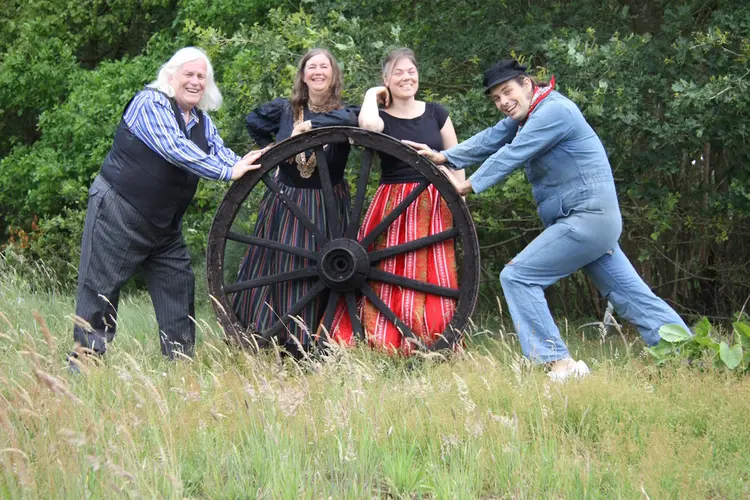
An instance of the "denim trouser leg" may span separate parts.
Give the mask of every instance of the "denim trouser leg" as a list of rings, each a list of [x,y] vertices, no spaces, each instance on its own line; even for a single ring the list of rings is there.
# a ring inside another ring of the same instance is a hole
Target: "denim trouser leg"
[[[568,350],[552,317],[544,296],[545,288],[580,269],[590,276],[603,296],[607,297],[621,316],[637,326],[646,344],[653,345],[659,341],[658,329],[664,324],[675,323],[688,328],[675,311],[653,293],[637,273],[617,243],[620,231],[619,221],[600,212],[576,212],[559,220],[546,229],[512,260],[502,271],[500,277],[503,290],[521,345],[524,355],[537,362],[549,362],[569,357]]]
[[[537,362],[550,362],[569,357],[569,353],[550,312],[544,296],[544,289],[593,261],[611,249],[620,230],[599,214],[576,213],[548,227],[511,261],[504,268],[500,276],[503,291],[525,356]]]
[[[591,277],[602,295],[610,301],[619,315],[636,325],[646,345],[655,345],[660,339],[658,331],[661,326],[670,323],[677,323],[689,331],[688,327],[673,309],[663,300],[655,295],[638,274],[619,246],[616,244],[612,252],[606,254],[584,267],[584,272]]]

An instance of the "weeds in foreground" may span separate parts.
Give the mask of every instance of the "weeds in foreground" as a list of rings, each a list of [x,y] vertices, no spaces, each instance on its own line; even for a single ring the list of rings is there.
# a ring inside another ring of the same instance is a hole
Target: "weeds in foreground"
[[[576,357],[587,359],[595,371],[583,382],[555,385],[518,355],[512,333],[496,328],[491,333],[477,326],[465,349],[449,359],[392,357],[361,349],[333,349],[324,357],[296,362],[274,350],[257,355],[229,348],[209,314],[199,315],[197,355],[193,360],[170,363],[161,359],[151,305],[145,296],[126,296],[121,304],[120,331],[102,366],[85,366],[86,375],[70,376],[63,359],[70,345],[72,297],[0,282],[0,498],[158,497],[163,498],[419,498],[582,497],[747,497],[750,435],[750,381],[707,364],[702,371],[678,364],[660,369],[635,345],[623,345],[622,338],[580,341],[568,336]]]
[[[741,373],[750,372],[750,323],[742,321],[735,321],[732,325],[731,333],[726,340],[722,339],[722,334],[712,326],[709,320],[704,317],[694,328],[692,333],[675,324],[665,325],[660,330],[661,341],[655,346],[645,349],[653,357],[658,365],[662,365],[670,361],[683,361],[700,366],[710,365],[716,368],[724,368]]]

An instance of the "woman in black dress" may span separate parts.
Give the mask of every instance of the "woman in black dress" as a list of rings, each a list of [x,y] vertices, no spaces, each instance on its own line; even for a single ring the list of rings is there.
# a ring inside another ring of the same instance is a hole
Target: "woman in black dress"
[[[314,128],[341,125],[357,126],[357,109],[345,105],[341,98],[343,84],[341,71],[337,62],[327,50],[318,48],[306,53],[299,64],[291,98],[278,98],[257,108],[246,117],[247,130],[254,141],[263,147]],[[279,165],[276,178],[283,191],[291,198],[325,235],[330,236],[327,220],[331,217],[339,217],[341,227],[345,227],[349,220],[350,194],[349,187],[344,178],[344,172],[350,149],[349,143],[337,143],[324,146],[338,209],[336,214],[326,214],[316,155],[309,151]],[[294,280],[243,291],[234,296],[233,307],[238,316],[248,329],[260,332],[271,326],[309,291],[314,284],[313,280]],[[267,190],[261,203],[254,232],[255,236],[307,249],[317,250],[314,238],[271,191]],[[305,258],[257,246],[250,246],[241,265],[238,282],[308,267],[316,264]],[[322,316],[325,296],[318,296],[300,314],[303,325],[293,320],[287,327],[287,334],[295,336],[304,349],[310,346],[310,333],[315,331]],[[297,342],[287,336],[286,346],[289,351],[297,353]]]

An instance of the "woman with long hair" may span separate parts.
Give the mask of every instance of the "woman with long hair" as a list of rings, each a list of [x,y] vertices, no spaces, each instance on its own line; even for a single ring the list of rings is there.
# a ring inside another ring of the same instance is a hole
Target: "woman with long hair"
[[[425,143],[438,150],[452,147],[458,143],[448,112],[439,103],[416,100],[419,84],[419,74],[414,51],[403,48],[389,52],[381,68],[383,85],[367,90],[359,116],[359,126],[365,129],[386,134],[398,139]],[[455,311],[455,300],[380,282],[372,282],[372,287],[385,304],[424,342],[428,345],[444,332]],[[387,248],[436,234],[452,227],[452,217],[447,205],[434,186],[430,185],[389,227],[373,244],[374,249]],[[446,287],[458,288],[454,244],[452,239],[431,246],[383,260],[378,265],[381,270],[412,279]],[[390,155],[380,154],[382,176],[379,187],[365,216],[359,235],[360,240],[380,222],[426,178],[412,167]],[[413,346],[402,338],[400,331],[368,300],[363,298],[360,309],[362,323],[370,343],[388,350],[400,350],[407,355]],[[352,328],[348,317],[340,306],[334,318],[334,339],[345,344],[352,343]]]
[[[249,134],[257,144],[264,147],[318,127],[342,125],[357,126],[356,108],[347,107],[340,96],[343,86],[342,72],[336,60],[328,50],[317,48],[307,52],[300,61],[290,98],[278,98],[259,107],[245,118]],[[276,181],[293,202],[297,203],[303,211],[323,233],[330,237],[328,221],[335,217],[339,217],[340,227],[345,227],[349,220],[350,190],[343,176],[350,149],[349,143],[337,143],[324,146],[338,213],[326,214],[315,152],[309,151],[280,164],[276,174]],[[283,282],[239,292],[234,296],[233,307],[239,318],[249,329],[260,332],[271,326],[309,291],[314,284],[311,279]],[[267,190],[260,205],[253,236],[316,251],[315,239],[271,191]],[[238,277],[239,281],[291,271],[316,265],[306,258],[257,246],[250,246],[242,261]],[[310,303],[300,314],[302,322],[293,321],[287,326],[286,349],[298,355],[298,342],[306,349],[310,344],[311,332],[315,331],[322,315],[326,297],[321,296]]]

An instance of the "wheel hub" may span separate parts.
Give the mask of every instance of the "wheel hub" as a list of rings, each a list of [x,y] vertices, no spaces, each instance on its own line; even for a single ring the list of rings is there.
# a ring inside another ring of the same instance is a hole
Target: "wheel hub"
[[[320,278],[332,289],[340,291],[348,291],[355,290],[365,282],[370,266],[368,254],[362,246],[355,240],[343,238],[330,241],[323,249],[321,253],[322,257],[319,261],[318,268]]]

